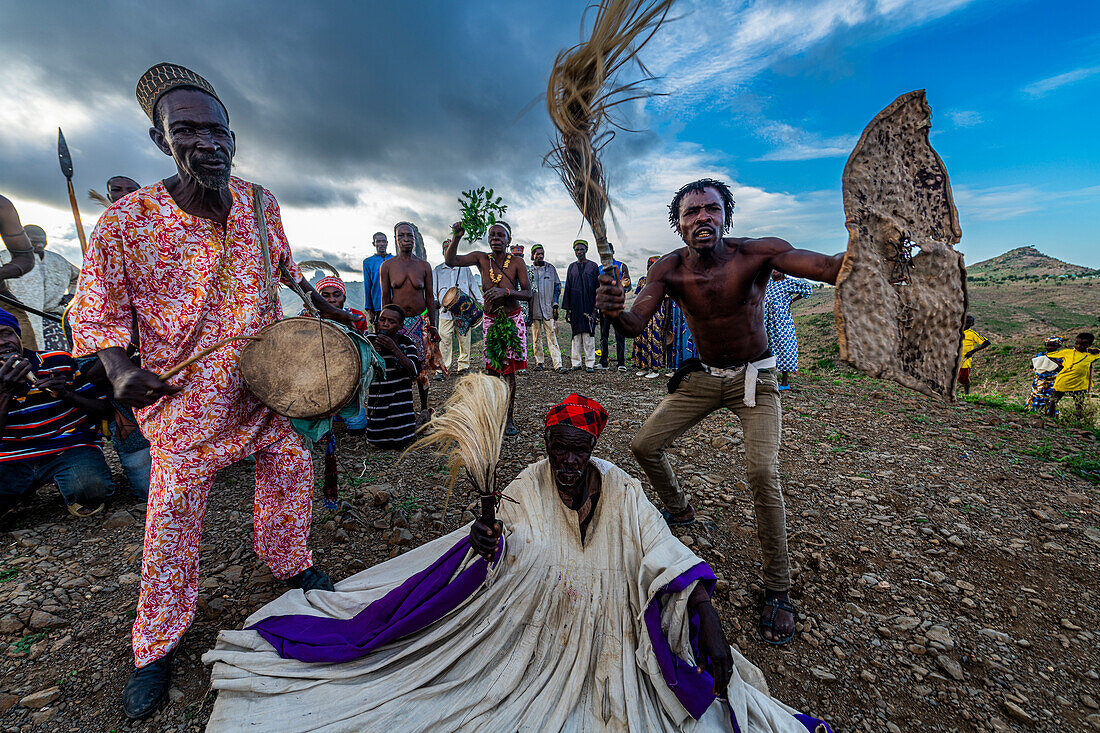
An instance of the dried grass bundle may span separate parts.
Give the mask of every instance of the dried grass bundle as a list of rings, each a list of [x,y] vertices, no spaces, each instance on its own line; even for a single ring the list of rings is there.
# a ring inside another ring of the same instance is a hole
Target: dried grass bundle
[[[321,270],[326,271],[334,277],[339,277],[339,272],[334,266],[322,260],[311,260],[298,261],[300,271],[317,270]]]
[[[447,458],[450,477],[444,511],[444,517],[455,480],[460,471],[464,471],[482,499],[483,515],[494,507],[499,497],[496,485],[496,469],[500,459],[508,402],[507,388],[503,380],[483,374],[471,374],[458,380],[452,394],[443,406],[442,412],[425,425],[426,434],[409,447],[406,452],[423,447],[433,447],[438,454]]]
[[[104,195],[93,189],[89,189],[88,192],[89,199],[101,205],[105,208],[108,208],[111,204],[110,200]]]
[[[667,18],[674,0],[601,0],[589,39],[558,54],[548,82],[547,104],[550,117],[558,132],[556,146],[547,156],[593,232],[602,264],[611,267],[613,257],[607,242],[607,232],[604,218],[610,202],[599,153],[615,134],[605,126],[620,127],[611,119],[611,111],[618,105],[656,94],[643,87],[652,77],[636,55]],[[645,77],[637,81],[620,85],[613,83],[616,75],[630,60],[636,63]]]

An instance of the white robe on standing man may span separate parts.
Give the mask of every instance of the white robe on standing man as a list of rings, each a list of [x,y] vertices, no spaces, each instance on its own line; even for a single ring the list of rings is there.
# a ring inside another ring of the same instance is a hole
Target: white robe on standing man
[[[475,299],[480,307],[483,307],[481,289],[477,285],[468,267],[449,267],[444,263],[433,268],[433,279],[438,316],[438,331],[441,340],[439,344],[443,366],[450,370],[453,350],[452,336],[457,337],[458,343],[457,367],[460,372],[469,370],[472,334],[472,330],[468,328],[464,334],[457,326],[453,315],[442,307],[441,301],[445,293],[452,287],[458,287],[461,292]]]

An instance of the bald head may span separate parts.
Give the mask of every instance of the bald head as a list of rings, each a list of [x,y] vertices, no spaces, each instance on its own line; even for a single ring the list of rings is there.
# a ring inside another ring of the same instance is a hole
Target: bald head
[[[124,176],[115,176],[107,180],[107,197],[111,203],[116,202],[127,195],[136,191],[140,188],[139,184],[131,178]]]
[[[24,231],[31,243],[35,252],[41,255],[45,250],[47,243],[47,237],[44,229],[37,225],[31,224],[24,226]]]

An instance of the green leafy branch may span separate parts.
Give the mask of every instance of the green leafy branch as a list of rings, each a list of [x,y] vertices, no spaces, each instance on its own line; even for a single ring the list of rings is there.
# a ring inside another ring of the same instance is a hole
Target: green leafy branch
[[[500,309],[493,317],[493,322],[487,330],[484,337],[485,353],[491,367],[498,372],[503,372],[508,359],[509,350],[518,353],[521,345],[519,333],[515,322]]]
[[[489,228],[503,217],[508,207],[502,204],[502,197],[498,196],[494,199],[494,190],[483,187],[478,188],[462,192],[462,196],[458,200],[462,216],[462,224],[471,242],[477,242],[485,236]]]

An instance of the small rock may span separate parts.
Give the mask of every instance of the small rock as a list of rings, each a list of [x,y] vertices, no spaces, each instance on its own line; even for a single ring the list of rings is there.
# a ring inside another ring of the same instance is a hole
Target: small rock
[[[21,631],[24,626],[22,621],[13,614],[9,613],[0,618],[0,633],[7,634],[15,634]]]
[[[52,708],[45,708],[30,716],[31,722],[36,725],[41,725],[51,720],[56,715],[56,710]]]
[[[877,680],[877,676],[869,671],[867,670],[862,670],[860,673],[860,678],[866,682],[871,683],[875,683]]]
[[[1033,723],[1034,721],[1028,713],[1016,704],[1006,699],[1003,704],[1006,710],[1010,715],[1012,717],[1023,722],[1029,723]]]
[[[959,663],[943,654],[936,655],[936,662],[944,672],[954,679],[960,681],[964,679],[964,674]]]
[[[1082,703],[1087,707],[1093,709],[1100,709],[1100,704],[1097,703],[1096,699],[1086,693],[1082,693],[1080,697]]]
[[[954,642],[949,630],[945,627],[941,625],[934,625],[927,630],[925,634],[930,641],[939,642],[945,649],[949,650],[954,648]]]
[[[120,585],[133,585],[139,583],[140,579],[140,575],[133,573],[125,573],[119,577],[118,581]]]
[[[168,692],[168,696],[171,702],[175,703],[180,701],[184,696],[184,692],[174,686],[171,686]]]
[[[55,686],[44,689],[26,696],[19,700],[19,704],[24,707],[32,709],[36,709],[43,708],[61,697],[61,692],[59,688]]]
[[[69,625],[69,621],[42,610],[34,610],[31,615],[28,624],[31,629],[40,630],[64,627]]]
[[[1005,643],[1011,642],[1011,637],[1006,633],[990,628],[984,628],[977,632],[981,635],[998,642]]]
[[[819,680],[824,681],[834,681],[838,678],[827,670],[819,666],[815,666],[810,669],[812,675]]]
[[[894,627],[902,631],[909,631],[919,626],[921,622],[920,619],[910,616],[900,616],[895,619],[894,623]]]
[[[19,700],[18,696],[5,693],[0,695],[0,714],[4,713],[20,701]]]
[[[108,529],[120,528],[132,525],[136,523],[135,517],[125,510],[121,510],[112,514],[104,521],[103,526]]]

